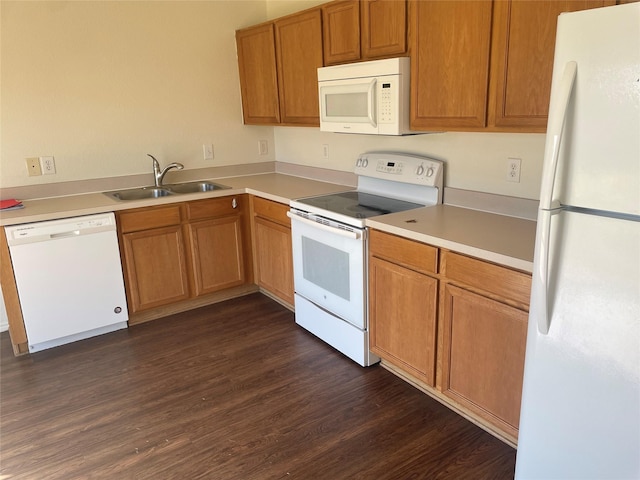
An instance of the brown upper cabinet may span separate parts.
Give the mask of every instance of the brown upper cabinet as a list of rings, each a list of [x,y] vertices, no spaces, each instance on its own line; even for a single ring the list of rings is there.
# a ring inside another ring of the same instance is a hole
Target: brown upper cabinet
[[[407,15],[406,0],[339,0],[322,5],[323,27],[324,57],[325,65],[344,63],[378,58],[402,55],[407,52]]]
[[[532,132],[545,132],[547,121],[550,93],[557,18],[561,13],[613,5],[614,1],[599,0],[527,1],[501,0],[494,3],[494,23],[492,39],[492,85],[488,123],[498,129],[520,129]]]
[[[236,31],[236,38],[244,124],[262,124],[271,125],[280,123],[280,116],[274,30],[274,25],[271,23]]]
[[[492,2],[488,0],[457,1],[413,0],[410,4],[412,24],[411,65],[411,127],[418,130],[433,130],[470,129],[484,127],[486,120],[487,88],[489,73],[490,48],[492,13]]]
[[[266,23],[236,31],[236,37],[244,123],[262,125],[278,125],[319,126],[319,112],[317,86],[317,68],[323,65],[322,50],[322,28],[320,8],[315,8],[278,19],[273,22]]]
[[[412,81],[411,125],[416,130],[430,130],[544,132],[546,128],[553,60],[557,16],[563,12],[613,5],[615,0],[545,0],[533,1],[511,0],[454,0],[443,2],[435,0],[409,0],[411,24]]]
[[[317,77],[317,68],[323,66],[322,41],[322,24],[320,8],[305,11],[276,20],[275,25],[276,51],[280,102],[281,124],[319,126],[319,107]]]

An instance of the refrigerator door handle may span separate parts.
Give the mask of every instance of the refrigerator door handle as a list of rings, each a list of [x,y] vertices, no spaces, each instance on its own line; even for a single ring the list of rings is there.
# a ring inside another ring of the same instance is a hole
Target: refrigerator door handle
[[[555,210],[540,210],[538,218],[538,225],[537,238],[539,250],[539,254],[537,268],[537,273],[539,280],[539,289],[536,296],[532,296],[532,301],[536,301],[538,306],[537,319],[537,326],[539,333],[546,335],[549,331],[550,325],[549,282],[551,235],[551,222],[553,215],[560,213],[562,210]]]
[[[553,191],[558,164],[559,153],[568,106],[575,81],[577,69],[577,62],[571,61],[566,64],[559,87],[559,91],[557,95],[557,101],[552,102],[553,110],[549,112],[547,132],[547,139],[545,148],[543,177],[541,183],[540,208],[546,210],[560,207],[559,203],[553,204]]]

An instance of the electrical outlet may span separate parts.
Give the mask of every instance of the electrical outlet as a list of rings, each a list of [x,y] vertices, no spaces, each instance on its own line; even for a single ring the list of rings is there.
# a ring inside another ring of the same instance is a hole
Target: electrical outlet
[[[328,144],[323,144],[322,147],[322,153],[323,159],[329,159],[329,148]]]
[[[521,158],[508,158],[507,164],[506,181],[511,182],[518,183],[520,182],[521,168]]]
[[[28,171],[28,175],[31,176],[37,176],[42,175],[42,171],[40,161],[38,157],[31,157],[33,158],[28,158],[26,159],[26,163]]]
[[[55,174],[56,172],[55,165],[55,161],[53,156],[42,156],[44,157],[39,157],[39,161],[41,166],[42,174],[46,175]]]
[[[259,155],[267,155],[268,153],[268,141],[266,140],[259,140],[258,144],[259,146]]]
[[[213,160],[214,158],[214,148],[213,144],[203,144],[203,159],[206,160]]]

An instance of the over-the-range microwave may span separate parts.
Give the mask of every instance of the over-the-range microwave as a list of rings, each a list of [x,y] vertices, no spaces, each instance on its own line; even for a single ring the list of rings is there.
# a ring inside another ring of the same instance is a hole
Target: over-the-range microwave
[[[320,130],[331,132],[388,135],[400,135],[412,133],[409,126],[410,96],[410,57],[394,58],[317,68],[320,111]]]

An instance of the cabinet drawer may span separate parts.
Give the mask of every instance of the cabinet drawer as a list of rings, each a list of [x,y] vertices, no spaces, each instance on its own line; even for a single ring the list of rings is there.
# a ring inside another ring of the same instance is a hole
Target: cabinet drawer
[[[241,213],[243,204],[245,200],[243,195],[234,195],[224,197],[193,201],[186,203],[187,215],[187,220],[196,220]]]
[[[385,233],[375,230],[370,230],[370,251],[373,256],[387,260],[391,262],[420,272],[431,273],[437,273],[438,252],[438,248],[394,235]]]
[[[180,204],[173,205],[143,208],[117,213],[117,219],[122,234],[125,233],[180,224],[181,221]]]
[[[287,212],[289,211],[289,206],[257,197],[253,197],[254,215],[265,218],[288,227],[290,226],[290,220],[287,216]]]
[[[449,281],[466,285],[504,298],[525,305],[529,305],[531,282],[531,275],[521,272],[448,251],[443,251],[442,258],[441,272]]]

